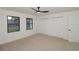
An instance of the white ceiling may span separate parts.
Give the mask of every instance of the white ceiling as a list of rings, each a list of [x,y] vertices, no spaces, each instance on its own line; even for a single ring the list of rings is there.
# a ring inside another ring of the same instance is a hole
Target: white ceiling
[[[49,10],[49,13],[46,13],[49,14],[56,13],[69,11],[78,10],[79,10],[79,7],[41,7],[40,10]],[[18,12],[26,13],[31,14],[35,14],[35,11],[31,9],[31,7],[0,7],[2,9],[10,10]],[[40,15],[46,15],[45,13],[41,13]],[[36,7],[32,7],[34,8],[36,9]]]

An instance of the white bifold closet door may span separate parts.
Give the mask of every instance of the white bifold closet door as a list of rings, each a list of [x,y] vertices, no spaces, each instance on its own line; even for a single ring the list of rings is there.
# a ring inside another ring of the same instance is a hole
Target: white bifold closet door
[[[78,42],[79,42],[79,13],[77,12],[73,14],[70,14],[68,17],[68,31],[69,37],[69,41]]]
[[[49,19],[47,22],[47,27],[48,35],[54,36],[62,38],[67,39],[67,22],[66,17],[62,16],[63,17],[58,16],[56,17],[52,18],[54,19]]]

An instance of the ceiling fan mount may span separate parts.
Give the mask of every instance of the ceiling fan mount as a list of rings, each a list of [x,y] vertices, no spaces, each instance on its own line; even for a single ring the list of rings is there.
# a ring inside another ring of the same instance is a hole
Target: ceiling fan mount
[[[32,10],[36,11],[36,13],[48,13],[50,11],[41,11],[39,6],[38,8],[37,6],[37,9],[32,8]]]

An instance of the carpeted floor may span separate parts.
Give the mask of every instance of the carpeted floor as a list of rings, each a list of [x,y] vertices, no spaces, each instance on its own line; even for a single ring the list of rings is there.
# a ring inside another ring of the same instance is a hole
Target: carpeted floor
[[[43,34],[36,34],[31,36],[18,40],[8,43],[4,44],[0,46],[1,51],[79,51],[79,43],[68,42],[68,41],[60,38],[48,36]]]

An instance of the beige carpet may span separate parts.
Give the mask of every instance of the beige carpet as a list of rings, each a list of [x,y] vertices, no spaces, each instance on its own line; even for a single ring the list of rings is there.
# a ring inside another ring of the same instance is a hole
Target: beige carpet
[[[60,38],[48,36],[43,34],[36,34],[31,36],[30,36],[22,39],[11,42],[0,46],[1,51],[78,51],[79,49],[79,43],[75,43],[69,42],[66,40]]]

